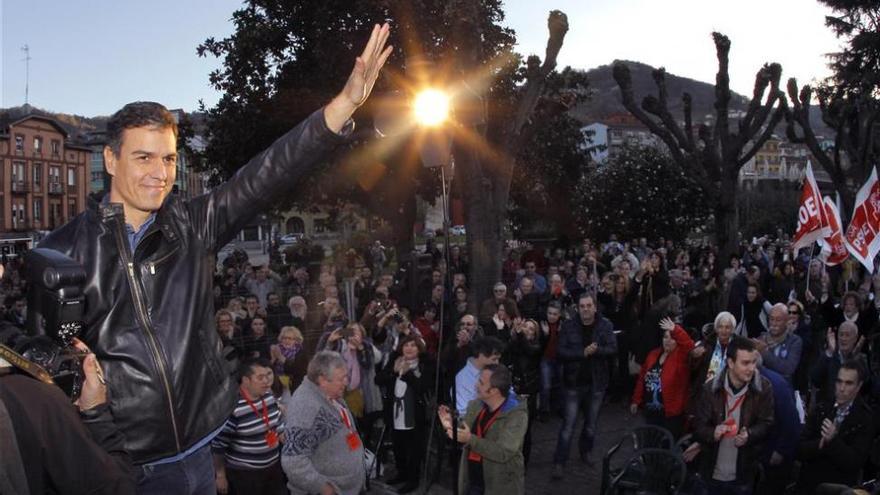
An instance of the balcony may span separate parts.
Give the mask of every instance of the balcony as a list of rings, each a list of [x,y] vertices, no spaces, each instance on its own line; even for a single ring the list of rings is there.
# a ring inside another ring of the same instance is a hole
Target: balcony
[[[13,193],[25,193],[29,191],[29,185],[26,181],[14,179],[11,182],[11,188]]]
[[[49,182],[48,186],[48,190],[49,194],[54,195],[61,195],[64,193],[63,189],[63,185],[59,182]]]

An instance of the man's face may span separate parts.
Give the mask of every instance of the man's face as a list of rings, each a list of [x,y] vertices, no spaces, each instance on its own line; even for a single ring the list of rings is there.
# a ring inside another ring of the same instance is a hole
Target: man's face
[[[593,322],[595,317],[596,311],[596,307],[595,303],[591,297],[585,297],[578,300],[578,311],[581,318],[582,322],[588,324]]]
[[[442,282],[442,275],[440,271],[434,270],[432,273],[432,284],[436,285],[437,284],[441,284]]]
[[[787,309],[784,309],[773,307],[770,312],[769,317],[769,333],[774,337],[779,337],[786,332],[788,319]]]
[[[792,305],[788,307],[788,324],[791,326],[796,328],[799,322],[800,313],[800,309],[797,305]]]
[[[858,337],[858,331],[856,325],[841,325],[838,331],[838,345],[840,352],[847,354],[853,351]]]
[[[563,282],[561,276],[557,275],[559,274],[555,274],[550,277],[550,281],[551,289],[556,289],[561,290],[563,286]]]
[[[259,307],[259,303],[257,299],[252,297],[249,297],[246,301],[246,307],[247,311],[251,314],[253,314],[257,311]]]
[[[855,297],[846,297],[843,302],[843,311],[848,315],[853,315],[858,312],[858,303]]]
[[[453,275],[453,287],[461,287],[465,286],[466,280],[466,278],[464,274],[460,273],[457,273]]]
[[[559,321],[561,314],[559,309],[552,307],[548,307],[547,312],[547,319],[549,323],[556,323]]]
[[[432,298],[433,300],[438,301],[442,300],[444,290],[442,285],[435,285],[432,291]]]
[[[319,388],[323,391],[325,395],[331,399],[341,399],[343,396],[349,381],[347,371],[344,367],[332,369],[329,377],[318,376],[318,382]]]
[[[252,374],[249,376],[242,377],[242,385],[252,400],[261,397],[269,392],[274,378],[273,371],[269,368],[257,365],[252,366]]]
[[[482,370],[476,385],[477,398],[482,401],[485,401],[491,398],[495,389],[491,386],[491,378],[492,372],[489,370]]]
[[[19,315],[23,315],[25,314],[27,309],[25,300],[16,300],[13,306],[13,310]]]
[[[533,288],[533,280],[524,278],[521,282],[520,287],[521,293],[525,295],[531,293]]]
[[[256,271],[256,276],[257,280],[261,282],[266,280],[268,276],[269,270],[268,268],[264,267]]]
[[[727,364],[730,371],[737,380],[744,383],[749,383],[753,377],[757,366],[757,351],[738,350],[736,354],[736,359],[734,360],[727,358]]]
[[[536,270],[536,264],[533,262],[527,262],[525,266],[526,273],[530,275],[534,274]]]
[[[845,404],[850,402],[856,398],[861,388],[857,370],[843,368],[838,371],[835,388],[835,399],[837,403]]]
[[[280,305],[280,298],[281,297],[276,294],[271,294],[267,296],[267,301],[270,306],[276,307]]]
[[[111,201],[123,204],[126,214],[142,214],[147,215],[158,210],[165,198],[170,192],[175,182],[177,157],[176,139],[171,128],[137,127],[124,130],[118,156],[107,146],[104,150],[104,158],[108,174],[112,177],[111,188]]]

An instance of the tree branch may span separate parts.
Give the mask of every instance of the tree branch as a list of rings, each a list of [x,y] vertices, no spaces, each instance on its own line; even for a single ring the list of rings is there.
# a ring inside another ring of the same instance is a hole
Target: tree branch
[[[647,97],[643,99],[642,106],[645,110],[654,115],[659,117],[664,126],[672,135],[676,139],[678,146],[688,152],[694,152],[692,141],[688,139],[668,110],[668,94],[665,77],[666,72],[664,68],[660,68],[652,71],[652,76],[658,89],[658,98]]]
[[[696,150],[696,145],[694,139],[692,119],[692,97],[690,93],[685,92],[682,96],[683,109],[685,128],[685,133],[691,150]]]
[[[529,57],[527,73],[527,79],[511,130],[511,136],[515,138],[519,135],[535,108],[546,83],[546,78],[556,67],[558,54],[561,48],[566,34],[569,28],[567,17],[564,13],[558,10],[554,10],[549,13],[548,22],[549,35],[544,62],[539,68],[537,57]]]
[[[729,58],[730,42],[729,38],[722,34],[714,31],[712,34],[716,49],[719,67],[716,77],[715,96],[716,124],[714,130],[714,139],[716,142],[720,140],[722,147],[722,154],[725,154],[726,142],[729,136],[729,125],[728,112],[731,95],[729,84]]]
[[[671,154],[676,161],[684,166],[688,165],[686,159],[671,132],[661,126],[651,118],[635,103],[634,98],[631,75],[628,67],[622,62],[616,62],[613,68],[613,76],[621,91],[622,102],[627,110],[641,122],[654,134],[660,138],[667,146]]]

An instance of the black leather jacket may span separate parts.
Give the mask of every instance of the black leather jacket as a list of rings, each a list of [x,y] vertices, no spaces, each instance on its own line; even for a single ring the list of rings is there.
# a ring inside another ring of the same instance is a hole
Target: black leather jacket
[[[186,202],[170,194],[156,214],[154,222],[132,252],[129,246],[122,206],[91,200],[88,209],[48,236],[40,246],[61,251],[84,265],[87,274],[84,341],[96,354],[106,373],[111,410],[126,438],[125,447],[137,465],[181,453],[220,427],[230,414],[236,400],[236,384],[231,375],[231,365],[221,357],[221,342],[215,329],[212,287],[216,253],[257,213],[269,207],[342,138],[327,129],[321,109],[255,157],[230,180],[209,193]]]

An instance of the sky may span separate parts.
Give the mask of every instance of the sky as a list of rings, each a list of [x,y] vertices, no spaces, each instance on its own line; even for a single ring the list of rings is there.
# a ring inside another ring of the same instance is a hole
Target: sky
[[[157,100],[170,108],[197,109],[200,99],[211,107],[221,95],[209,85],[208,74],[220,65],[219,59],[197,57],[196,47],[208,37],[222,38],[234,32],[230,17],[241,4],[241,0],[152,0],[146,3],[112,0],[0,0],[0,108],[24,104],[26,73],[24,45],[30,48],[29,103],[45,110],[89,116],[108,115],[132,100]],[[544,55],[547,36],[546,19],[550,9],[560,9],[568,15],[570,29],[559,57],[559,65],[587,69],[611,63],[614,59],[627,59],[664,67],[673,74],[712,83],[718,66],[710,33],[717,30],[731,37],[730,68],[731,88],[750,96],[756,71],[766,62],[781,62],[785,79],[795,76],[801,84],[828,76],[824,54],[839,50],[840,44],[823,22],[828,10],[813,0],[506,0],[506,25],[517,31],[520,53]]]

